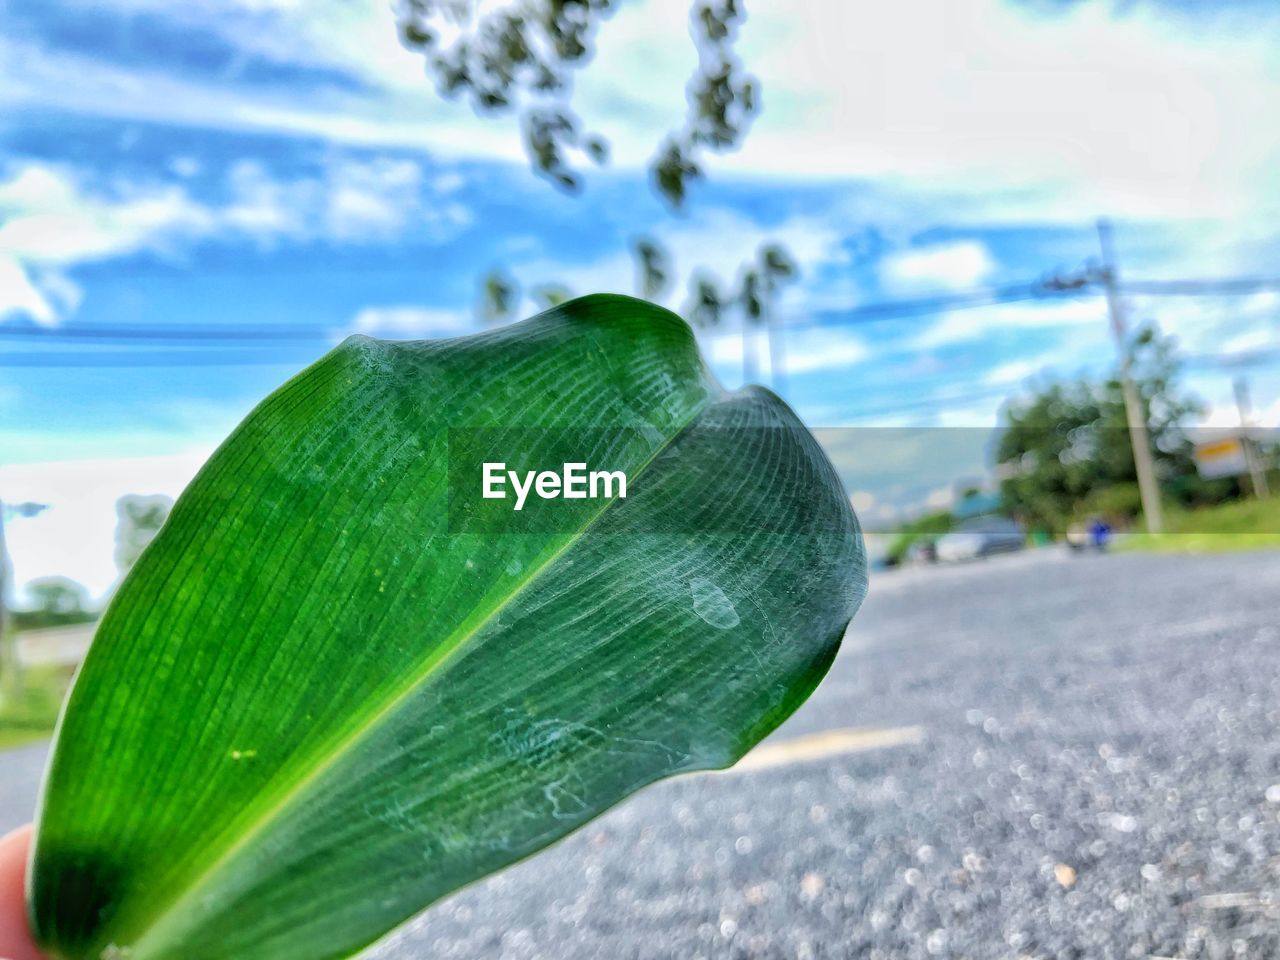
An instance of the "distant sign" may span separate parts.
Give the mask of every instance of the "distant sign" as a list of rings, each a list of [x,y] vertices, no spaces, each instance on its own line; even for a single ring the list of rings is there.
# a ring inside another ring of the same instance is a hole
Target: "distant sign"
[[[1195,445],[1193,455],[1200,476],[1207,479],[1237,476],[1249,473],[1250,468],[1248,455],[1241,437],[1229,437]]]

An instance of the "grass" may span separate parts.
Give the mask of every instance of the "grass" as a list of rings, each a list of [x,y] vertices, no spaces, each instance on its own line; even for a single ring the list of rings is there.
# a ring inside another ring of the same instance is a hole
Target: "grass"
[[[1190,511],[1166,507],[1165,532],[1160,534],[1139,533],[1123,539],[1118,545],[1119,549],[1165,552],[1216,552],[1280,548],[1280,495],[1263,500],[1247,499]]]
[[[41,666],[24,668],[20,695],[14,702],[0,702],[0,750],[30,741],[51,736],[61,703],[73,675],[73,668],[69,666]]]

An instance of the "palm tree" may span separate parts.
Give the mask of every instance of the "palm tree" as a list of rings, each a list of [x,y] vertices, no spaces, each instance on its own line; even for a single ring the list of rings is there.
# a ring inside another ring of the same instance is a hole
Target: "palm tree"
[[[798,268],[787,250],[779,244],[773,243],[761,247],[754,262],[744,273],[739,298],[743,313],[742,335],[743,339],[743,370],[745,383],[757,379],[757,365],[752,328],[763,325],[768,335],[771,379],[775,391],[782,392],[785,386],[784,367],[785,363],[782,327],[776,320],[773,307],[777,289],[783,282],[793,280],[798,274]]]
[[[706,329],[718,326],[722,320],[725,303],[725,298],[713,278],[704,272],[698,271],[692,276],[690,284],[690,294],[684,312],[695,327]]]
[[[763,246],[759,252],[760,269],[763,276],[766,293],[764,300],[766,314],[765,318],[770,352],[771,381],[775,392],[782,394],[785,388],[784,326],[777,321],[773,305],[775,291],[782,283],[795,280],[799,273],[798,265],[782,245],[774,243]]]
[[[671,283],[672,271],[671,257],[665,248],[655,240],[649,237],[639,237],[633,243],[633,250],[637,263],[637,285],[641,297],[648,300],[655,301],[665,294]]]
[[[765,315],[766,307],[765,301],[766,293],[764,281],[761,272],[753,265],[747,269],[743,275],[738,298],[743,313],[741,326],[742,344],[743,384],[754,382],[758,377],[755,346],[754,328],[760,325]]]
[[[573,298],[572,292],[567,286],[557,283],[550,283],[533,288],[530,292],[531,297],[540,309],[546,310],[564,303]]]
[[[477,311],[482,322],[489,325],[495,325],[507,322],[513,318],[518,308],[520,300],[520,290],[515,280],[499,268],[493,268],[482,279],[480,300]]]

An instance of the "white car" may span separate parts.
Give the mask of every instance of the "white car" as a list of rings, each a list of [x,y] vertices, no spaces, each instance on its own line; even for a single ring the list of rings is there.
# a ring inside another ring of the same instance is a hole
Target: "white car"
[[[936,554],[939,562],[954,562],[977,559],[997,553],[1018,551],[1025,547],[1025,532],[1017,522],[1003,517],[978,517],[964,523],[956,530],[941,537],[936,543]]]

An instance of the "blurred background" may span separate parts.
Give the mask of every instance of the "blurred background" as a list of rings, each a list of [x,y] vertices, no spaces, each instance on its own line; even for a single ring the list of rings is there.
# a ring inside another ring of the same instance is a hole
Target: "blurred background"
[[[564,875],[552,891],[523,867],[457,897],[382,949],[386,955],[612,957],[1268,957],[1280,954],[1280,674],[1274,604],[1280,576],[1280,310],[1280,10],[1265,0],[906,0],[893,3],[711,0],[42,0],[0,0],[0,749],[0,829],[27,820],[56,708],[102,607],[205,458],[259,399],[348,335],[446,338],[513,321],[578,294],[611,291],[657,300],[688,318],[721,382],[768,384],[815,430],[843,477],[875,561],[870,597],[827,684],[747,771],[664,786],[631,802],[539,863]]]

